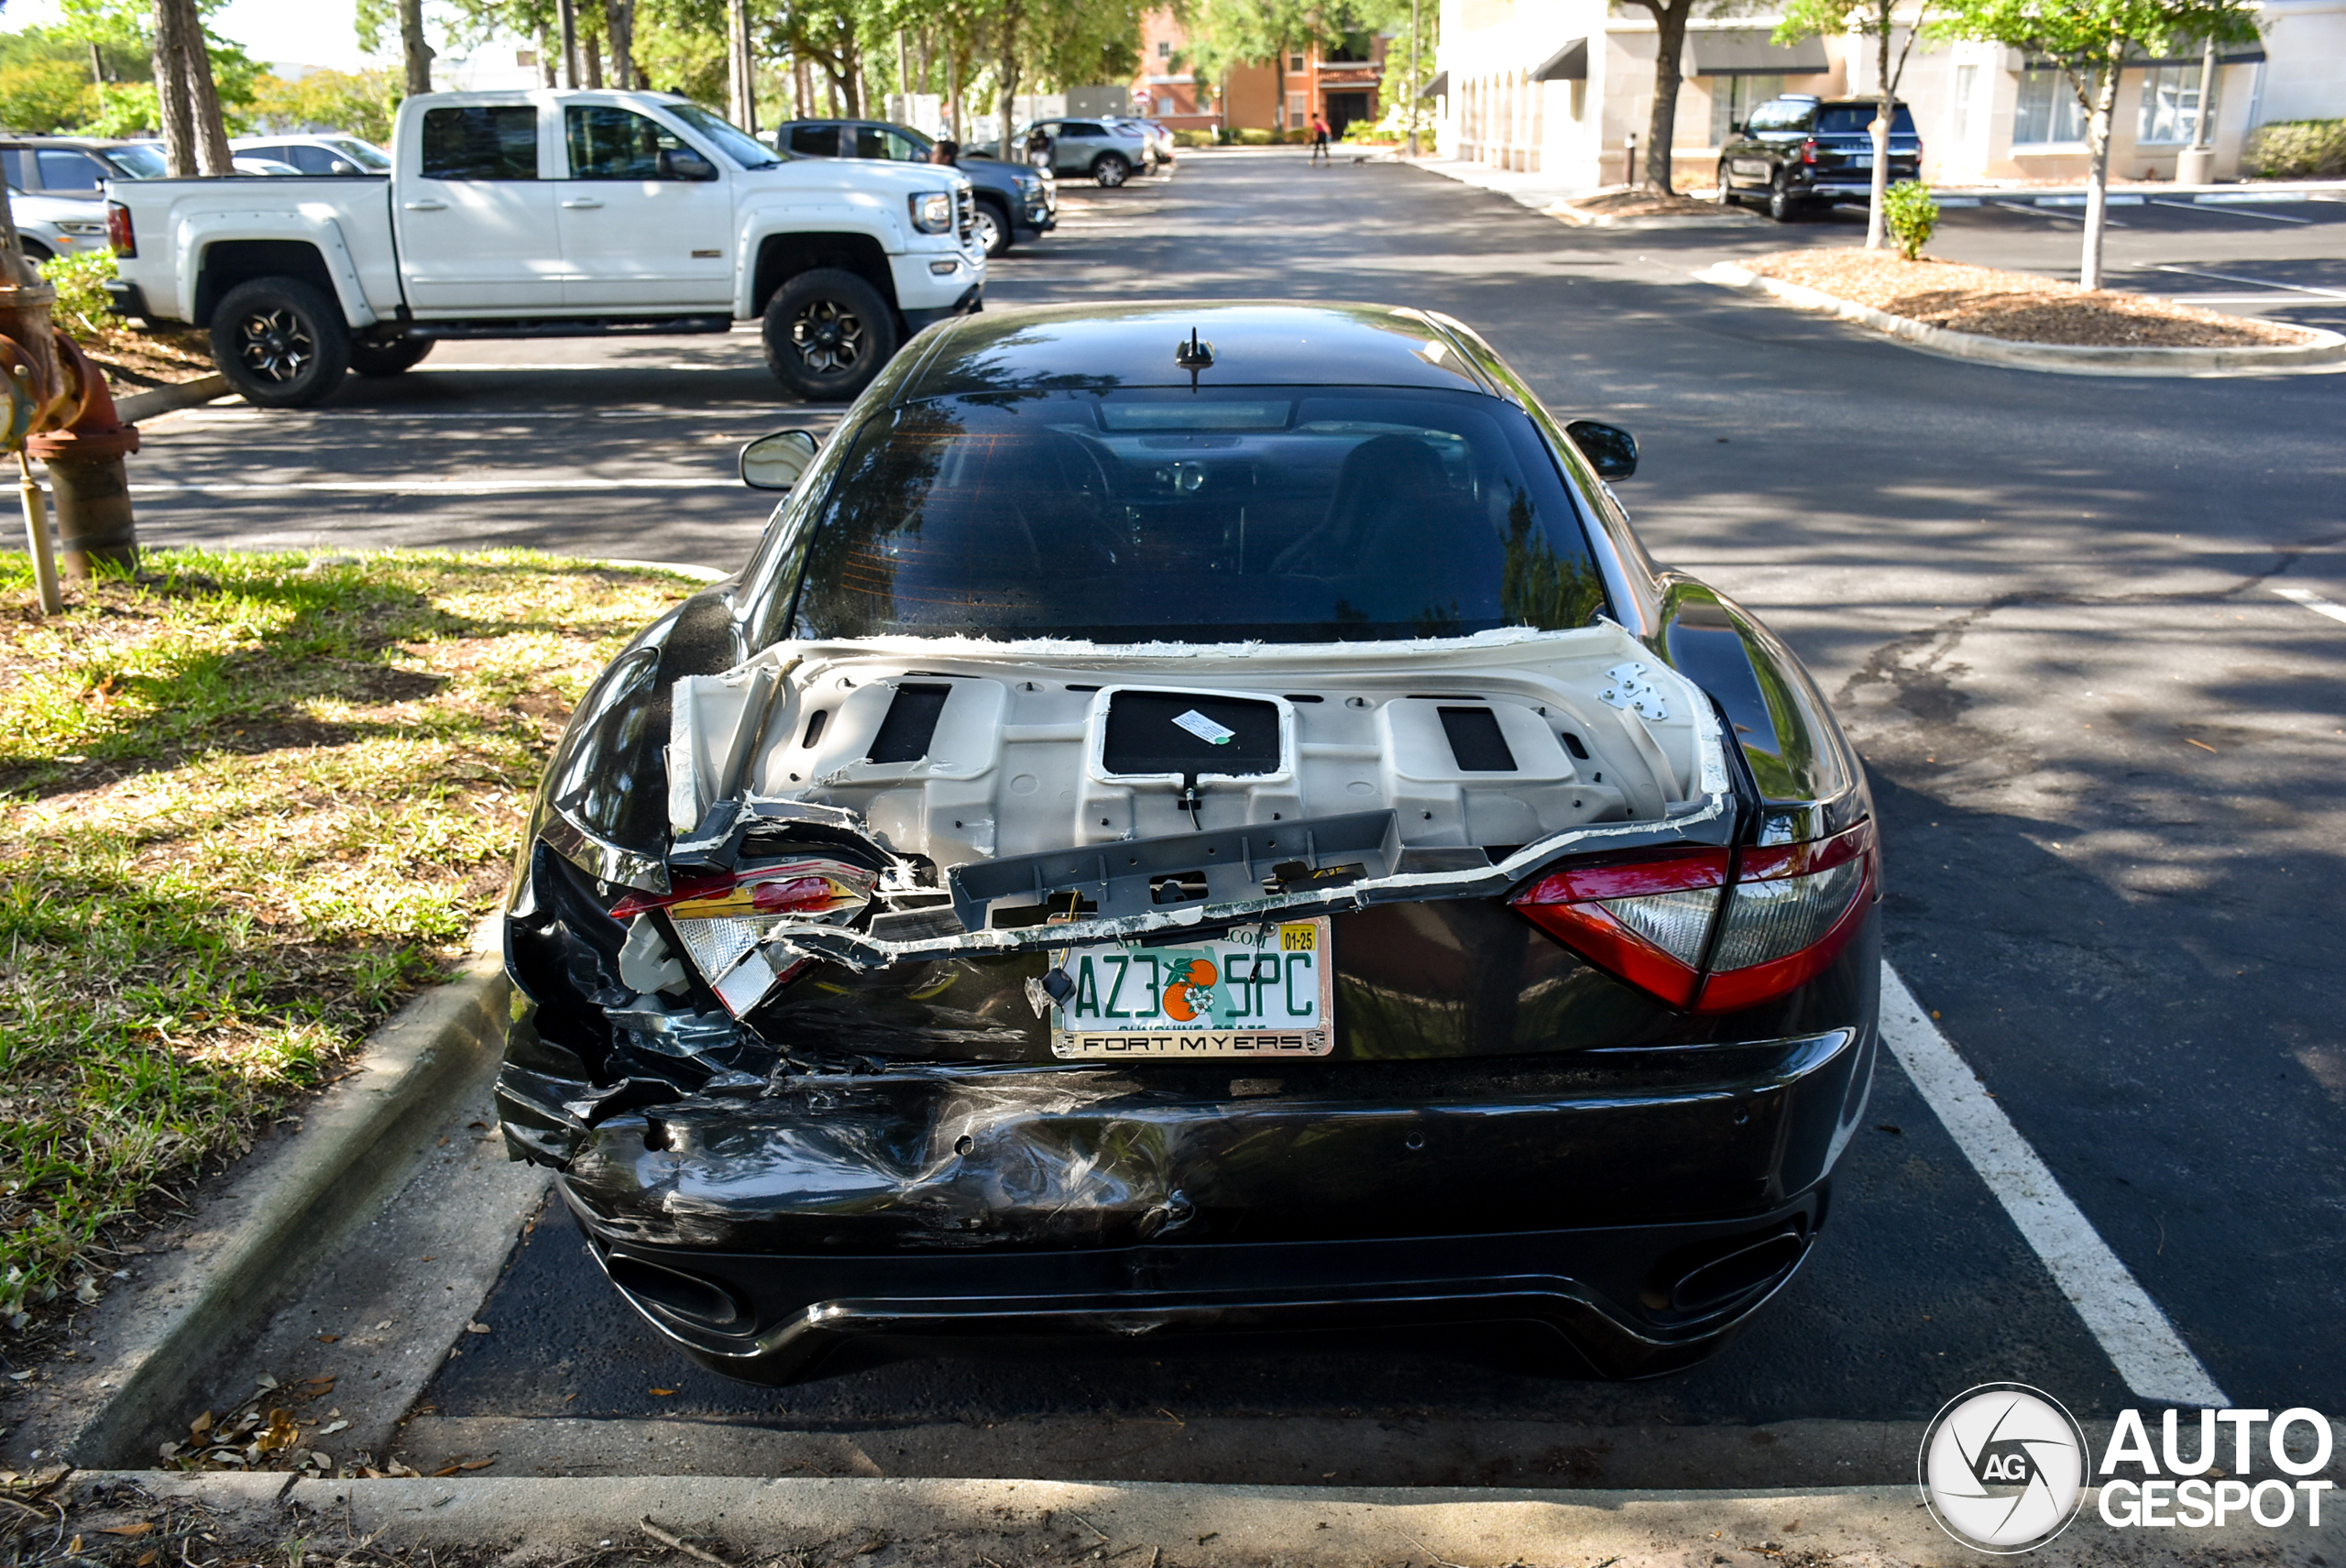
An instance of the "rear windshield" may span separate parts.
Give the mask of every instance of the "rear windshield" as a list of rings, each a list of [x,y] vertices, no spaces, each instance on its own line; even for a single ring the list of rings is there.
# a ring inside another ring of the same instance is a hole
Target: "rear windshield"
[[[1293,641],[1455,636],[1511,624],[1552,629],[1584,625],[1606,606],[1579,519],[1555,464],[1522,411],[1476,393],[1428,390],[1239,388],[979,394],[879,411],[808,481],[821,492],[806,497],[795,636],[833,638],[898,634],[1022,638],[1056,635],[1107,641],[1269,640]]]
[[[1867,134],[1877,112],[1875,105],[1852,106],[1840,105],[1820,108],[1814,134],[1825,135]],[[1913,135],[1915,126],[1910,109],[1902,104],[1895,109],[1891,122],[1892,134]]]

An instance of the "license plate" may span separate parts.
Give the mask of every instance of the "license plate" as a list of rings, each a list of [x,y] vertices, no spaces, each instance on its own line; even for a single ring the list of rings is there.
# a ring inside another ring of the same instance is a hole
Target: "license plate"
[[[1847,166],[1852,168],[1871,170],[1872,157],[1870,153],[1855,153],[1845,155],[1845,159]]]
[[[1185,1059],[1325,1057],[1332,1052],[1332,981],[1328,919],[1250,926],[1191,943],[1158,946],[1116,944],[1055,950],[1053,967],[1066,977],[1065,992],[1053,1006],[1052,1047],[1055,1058],[1086,1059]]]

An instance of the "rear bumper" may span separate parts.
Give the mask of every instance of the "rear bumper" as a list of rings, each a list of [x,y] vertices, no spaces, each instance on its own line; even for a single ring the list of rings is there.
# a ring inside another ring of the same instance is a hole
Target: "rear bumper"
[[[713,1254],[612,1241],[564,1181],[560,1190],[588,1229],[591,1252],[623,1296],[660,1332],[702,1365],[745,1381],[783,1384],[811,1373],[828,1357],[852,1345],[923,1350],[984,1338],[1081,1335],[1124,1337],[1527,1322],[1548,1328],[1603,1377],[1636,1377],[1674,1371],[1707,1356],[1792,1277],[1813,1245],[1827,1205],[1823,1185],[1771,1211],[1701,1223],[1290,1244],[1149,1245],[1077,1252],[875,1255]]]
[[[104,280],[102,285],[108,298],[109,313],[130,318],[151,319],[152,313],[138,283],[118,278]]]
[[[1606,1376],[1672,1371],[1710,1352],[1792,1274],[1818,1233],[1831,1167],[1864,1111],[1876,1048],[1869,1025],[1790,1039],[1588,1055],[1619,1059],[1617,1069],[1456,1063],[1407,1101],[1299,1093],[1233,1099],[1242,1085],[1178,1076],[987,1070],[829,1079],[801,1091],[726,1106],[675,1104],[610,1117],[590,1130],[558,1183],[615,1286],[660,1331],[708,1366],[749,1381],[789,1381],[845,1343],[1009,1334],[1135,1334],[1511,1320],[1546,1323]]]

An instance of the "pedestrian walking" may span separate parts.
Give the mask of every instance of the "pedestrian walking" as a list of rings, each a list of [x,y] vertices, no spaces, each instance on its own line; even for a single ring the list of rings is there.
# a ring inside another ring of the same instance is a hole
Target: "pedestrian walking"
[[[1332,164],[1331,144],[1331,129],[1322,117],[1315,115],[1312,121],[1312,137],[1310,162],[1315,163],[1327,162]]]

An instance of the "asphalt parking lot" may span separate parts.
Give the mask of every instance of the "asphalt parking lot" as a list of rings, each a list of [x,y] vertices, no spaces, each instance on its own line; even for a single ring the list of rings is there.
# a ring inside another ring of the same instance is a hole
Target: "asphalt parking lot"
[[[1488,334],[1559,411],[1615,419],[1638,433],[1645,466],[1620,488],[1652,549],[1759,609],[1815,670],[1870,765],[1887,846],[1890,960],[2098,1236],[2232,1405],[2346,1410],[2346,1367],[2330,1348],[2346,1296],[2346,1049],[2333,997],[2345,963],[2327,909],[2346,839],[2346,626],[2319,608],[2346,602],[2346,376],[2176,380],[2061,378],[1945,360],[1692,280],[1719,258],[1851,237],[1851,219],[1683,233],[1579,231],[1417,170],[1257,153],[1192,158],[1176,179],[1069,196],[1061,232],[995,266],[992,303],[1281,296],[1385,300],[1449,311]],[[1887,1059],[1814,1259],[1744,1337],[1703,1368],[1656,1383],[1610,1387],[1527,1374],[1518,1346],[1387,1341],[893,1363],[777,1391],[733,1386],[673,1357],[600,1282],[557,1210],[519,1246],[479,1316],[495,1329],[444,1368],[405,1433],[416,1457],[497,1452],[524,1472],[641,1470],[648,1451],[680,1469],[1631,1485],[1669,1444],[1718,1439],[1710,1474],[1749,1486],[1911,1477],[1913,1425],[1975,1382],[2028,1381],[2090,1418],[2138,1401],[2099,1337],[1905,1073]],[[765,509],[730,483],[733,446],[767,427],[830,420],[783,403],[746,332],[720,337],[457,346],[394,383],[352,382],[329,408],[298,414],[211,407],[153,422],[133,473],[147,540],[321,550],[503,543],[729,570],[754,540]],[[2244,210],[2121,209],[2110,260],[2118,280],[2329,325],[2346,305],[2346,203]],[[1989,207],[1949,212],[1937,252],[2048,270],[2075,266],[2076,225],[2055,216]]]

